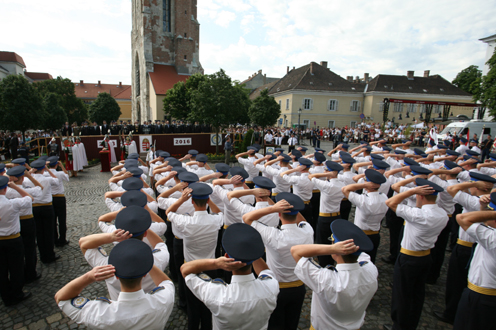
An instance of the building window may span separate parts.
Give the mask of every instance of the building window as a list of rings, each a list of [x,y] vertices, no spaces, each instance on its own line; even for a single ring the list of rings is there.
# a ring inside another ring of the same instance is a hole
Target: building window
[[[420,107],[420,111],[418,112],[422,113],[426,113],[426,106],[425,104],[421,104]]]
[[[335,121],[333,120],[329,120],[328,123],[328,128],[334,128],[335,126]]]
[[[379,112],[383,112],[384,110],[384,103],[382,102],[380,103],[379,104]]]
[[[336,111],[338,107],[338,101],[334,99],[332,99],[328,101],[328,111]]]
[[[184,60],[187,60],[187,55],[184,55]]]
[[[303,119],[303,124],[305,129],[310,127],[310,120],[306,119],[304,121]]]
[[[171,0],[163,0],[163,31],[166,32],[171,32]]]
[[[440,105],[434,105],[433,110],[435,111],[433,112],[438,114],[442,112],[442,107],[444,106]]]
[[[394,103],[394,112],[402,112],[403,110],[403,103]]]
[[[303,110],[310,110],[312,109],[313,101],[313,100],[309,98],[305,98],[304,100],[303,98]]]
[[[408,104],[407,112],[411,113],[415,113],[416,112],[417,104],[409,103],[411,104]]]
[[[290,100],[288,99],[286,99],[286,110],[289,110],[289,106]]]
[[[187,38],[187,33],[185,31],[184,35],[184,38]]]
[[[351,121],[350,123],[350,127],[353,128],[357,127],[356,126],[356,123],[358,122],[355,121]]]
[[[360,101],[354,100],[352,101],[351,102],[350,107],[350,111],[356,112],[360,110]]]
[[[137,60],[136,66],[136,70],[135,74],[136,74],[135,80],[136,84],[135,83],[136,91],[136,96],[140,96],[140,74],[139,61]]]
[[[281,110],[282,110],[282,102],[280,99],[278,102]]]

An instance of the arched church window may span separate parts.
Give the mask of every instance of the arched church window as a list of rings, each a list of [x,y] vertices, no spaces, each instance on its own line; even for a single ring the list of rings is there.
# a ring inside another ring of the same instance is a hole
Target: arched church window
[[[171,32],[171,0],[163,0],[163,31],[166,32]]]

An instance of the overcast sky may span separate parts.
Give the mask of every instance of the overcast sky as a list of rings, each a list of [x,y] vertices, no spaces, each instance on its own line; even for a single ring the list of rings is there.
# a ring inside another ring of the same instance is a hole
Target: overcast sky
[[[311,62],[327,61],[330,69],[343,77],[350,75],[362,77],[366,71],[373,77],[379,73],[405,75],[407,70],[413,70],[420,76],[426,69],[451,81],[459,71],[473,64],[483,68],[486,46],[479,39],[496,33],[496,2],[489,0],[454,1],[428,0],[407,1],[377,0],[371,1],[309,0],[198,0],[198,19],[200,23],[200,62],[208,75],[222,68],[234,79],[241,81],[260,69],[270,77],[283,77],[287,67],[300,67]],[[16,52],[23,57],[28,71],[43,72],[77,81],[112,83],[131,84],[131,0],[88,0],[82,1],[60,0],[0,0],[1,15],[0,24],[0,50]]]

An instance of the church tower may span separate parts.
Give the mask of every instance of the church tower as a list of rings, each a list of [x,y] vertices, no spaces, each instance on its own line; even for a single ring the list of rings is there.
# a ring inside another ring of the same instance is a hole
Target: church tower
[[[166,91],[179,81],[185,81],[187,77],[195,73],[204,73],[199,60],[199,29],[200,25],[197,19],[197,0],[132,0],[132,31],[131,35],[132,51],[132,106],[133,120],[143,121],[148,120],[164,119],[164,114],[162,110],[162,101]]]

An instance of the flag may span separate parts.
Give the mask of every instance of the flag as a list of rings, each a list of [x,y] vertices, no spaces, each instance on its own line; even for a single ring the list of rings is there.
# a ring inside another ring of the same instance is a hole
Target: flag
[[[485,126],[485,125],[484,123],[482,130],[482,131],[479,138],[479,146],[483,145],[482,144],[484,132]]]
[[[467,128],[467,135],[466,140],[467,138],[467,143],[466,146],[470,141],[470,135],[469,128]]]
[[[431,128],[430,132],[429,133],[429,140],[433,140],[435,146],[436,144],[437,146],[437,134],[434,128]]]

